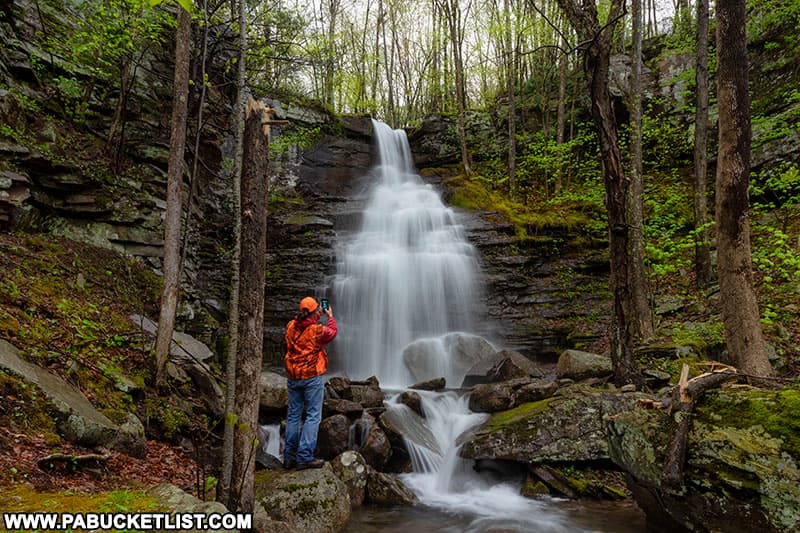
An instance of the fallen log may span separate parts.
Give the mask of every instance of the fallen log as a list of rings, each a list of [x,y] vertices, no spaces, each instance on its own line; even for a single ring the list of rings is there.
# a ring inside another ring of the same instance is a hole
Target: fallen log
[[[707,390],[718,387],[727,382],[735,380],[741,377],[735,368],[724,365],[688,380],[689,366],[684,364],[679,382],[672,390],[669,411],[676,423],[675,431],[666,453],[662,474],[661,485],[662,489],[673,491],[679,490],[683,483],[683,475],[689,432],[691,428],[692,413],[694,402]]]
[[[37,460],[37,465],[41,470],[50,471],[60,469],[66,469],[74,471],[86,466],[95,466],[106,461],[111,458],[111,453],[101,454],[95,453],[79,455],[71,454],[56,453],[41,458]]]

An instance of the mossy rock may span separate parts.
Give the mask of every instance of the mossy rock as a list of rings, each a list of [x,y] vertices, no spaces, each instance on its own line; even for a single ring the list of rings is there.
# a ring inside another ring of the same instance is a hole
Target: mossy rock
[[[682,487],[678,495],[659,489],[664,455],[674,432],[674,422],[664,411],[639,409],[609,420],[609,444],[612,460],[629,473],[638,487],[633,494],[650,493],[658,498],[660,510],[684,527],[703,530],[726,530],[733,523],[737,523],[740,531],[800,531],[800,393],[797,389],[767,390],[733,387],[709,391],[697,401],[693,414],[692,428],[690,432]],[[647,512],[647,499],[641,503]]]
[[[310,531],[322,533],[342,531],[349,518],[351,507],[350,499],[347,487],[336,475],[328,463],[323,468],[298,471],[261,471],[256,473],[255,484],[255,500],[257,506],[261,506],[271,519],[284,522],[302,531]]]

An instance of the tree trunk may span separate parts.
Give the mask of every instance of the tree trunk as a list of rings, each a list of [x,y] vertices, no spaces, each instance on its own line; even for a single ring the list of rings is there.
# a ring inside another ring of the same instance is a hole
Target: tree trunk
[[[239,349],[236,373],[236,388],[235,411],[238,421],[235,431],[231,493],[229,501],[237,504],[231,508],[243,512],[253,512],[254,493],[255,452],[258,445],[257,438],[259,395],[258,389],[262,360],[264,302],[266,262],[266,230],[268,187],[268,126],[262,127],[262,122],[269,119],[262,105],[251,100],[247,111],[242,179],[242,236],[241,240],[242,256],[240,268],[241,289],[240,294]]]
[[[229,303],[229,321],[228,325],[229,339],[226,366],[226,413],[223,439],[222,476],[220,500],[231,510],[237,508],[230,498],[234,456],[234,432],[237,421],[235,408],[236,388],[236,370],[238,354],[240,273],[242,225],[241,206],[241,189],[245,118],[244,114],[245,94],[247,37],[246,32],[246,0],[239,0],[239,68],[237,78],[237,99],[234,112],[234,120],[236,125],[232,193],[234,220],[234,245],[231,258],[231,289]]]
[[[630,107],[632,175],[629,199],[631,238],[630,246],[631,262],[629,270],[633,310],[632,322],[638,340],[651,339],[654,334],[653,322],[648,301],[648,292],[644,264],[644,224],[643,218],[644,204],[642,138],[642,94],[641,79],[642,53],[642,0],[632,0],[632,37],[633,47],[631,56],[632,66],[631,88],[629,93]]]
[[[516,46],[512,47],[513,33],[511,14],[510,0],[504,0],[505,36],[507,89],[508,93],[509,106],[508,129],[509,142],[508,153],[508,172],[510,196],[512,200],[517,198],[518,189],[518,185],[516,181]]]
[[[709,93],[708,58],[709,5],[708,0],[698,0],[697,7],[696,80],[696,103],[694,145],[694,226],[696,234],[695,261],[696,284],[698,288],[703,288],[710,284],[713,278],[710,255],[710,241],[708,231],[705,226],[708,218],[707,207],[707,150]]]
[[[595,4],[587,1],[580,5],[574,0],[557,0],[560,6],[576,29],[580,42],[586,43],[583,50],[585,74],[591,99],[591,112],[599,138],[603,176],[606,192],[605,199],[608,215],[611,277],[610,282],[614,297],[610,339],[615,382],[620,383],[632,383],[641,384],[642,379],[633,350],[635,327],[632,322],[632,296],[628,286],[630,263],[629,259],[630,239],[627,203],[628,181],[624,174],[618,142],[616,121],[607,83],[615,23],[606,24],[601,31]],[[613,0],[609,12],[608,21],[616,21],[621,9],[622,0]]]
[[[725,324],[727,347],[733,361],[741,372],[758,376],[769,376],[772,370],[768,359],[760,323],[758,306],[753,283],[749,222],[749,197],[748,192],[750,165],[750,104],[748,92],[748,69],[745,33],[745,0],[725,0],[717,4],[717,43],[719,128],[718,159],[716,183],[716,210],[718,245],[718,269],[722,316]]]
[[[566,52],[566,41],[563,37],[561,40],[563,50],[559,58],[559,82],[557,112],[556,143],[559,149],[560,155],[563,149],[562,147],[565,141],[565,131],[566,115],[565,111],[566,105],[566,94],[567,66],[568,56]],[[557,197],[561,193],[563,186],[563,176],[564,170],[563,166],[560,162],[556,171],[555,190],[554,192]]]
[[[461,13],[458,0],[444,0],[445,12],[448,23],[452,49],[457,111],[457,117],[462,164],[464,169],[464,173],[467,177],[471,176],[471,162],[467,146],[465,120],[466,100],[462,50],[462,26]]]
[[[181,189],[184,170],[184,159],[188,102],[188,85],[191,45],[191,15],[179,6],[176,40],[173,106],[171,121],[171,137],[168,171],[164,233],[163,281],[156,344],[156,387],[160,387],[164,377],[164,372],[170,351],[175,319],[181,273],[180,233],[182,208]]]

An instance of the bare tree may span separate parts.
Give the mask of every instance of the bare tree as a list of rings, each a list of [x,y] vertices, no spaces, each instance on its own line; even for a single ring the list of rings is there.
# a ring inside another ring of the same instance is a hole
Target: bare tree
[[[235,408],[236,390],[236,370],[238,354],[239,332],[239,303],[240,281],[241,243],[242,232],[241,199],[242,166],[244,146],[244,108],[246,100],[246,55],[247,45],[246,22],[246,0],[239,0],[239,68],[237,78],[237,99],[234,110],[235,140],[232,198],[234,209],[234,246],[231,258],[231,290],[229,302],[229,339],[226,366],[226,412],[223,438],[222,477],[220,500],[231,509],[231,490],[234,455],[234,433],[237,420]]]
[[[466,141],[465,110],[466,112],[466,93],[463,58],[464,20],[466,13],[462,12],[459,0],[440,0],[440,4],[448,29],[450,40],[455,80],[455,85],[458,125],[462,164],[464,169],[464,174],[469,177],[471,173],[471,160]],[[468,2],[466,9],[467,14],[471,6]]]
[[[602,28],[599,22],[596,4],[589,0],[558,0],[559,5],[577,32],[584,61],[583,66],[591,98],[591,113],[598,133],[608,216],[611,277],[610,282],[614,297],[611,330],[611,351],[616,383],[641,383],[641,376],[633,349],[636,332],[633,321],[632,296],[628,283],[630,278],[630,222],[628,217],[627,198],[629,182],[624,173],[618,141],[617,126],[608,86],[610,56],[616,23],[621,16],[623,0],[612,0],[608,11],[608,21]]]
[[[160,312],[156,342],[156,386],[161,387],[170,350],[175,320],[181,273],[180,237],[182,208],[181,188],[184,171],[184,158],[186,135],[186,122],[188,111],[188,85],[191,50],[191,16],[183,7],[178,6],[172,117],[171,124],[170,151],[168,169],[164,238],[163,281],[160,305]]]
[[[648,294],[644,266],[644,202],[642,136],[642,84],[641,79],[642,57],[642,0],[632,0],[632,49],[631,56],[632,70],[631,85],[628,96],[630,109],[632,174],[629,196],[629,201],[631,236],[630,240],[631,268],[629,269],[633,316],[631,317],[636,335],[639,340],[652,338],[654,333],[653,321],[648,302]]]
[[[711,264],[709,236],[706,226],[708,216],[707,207],[707,153],[709,90],[708,63],[709,0],[697,0],[696,55],[696,101],[694,143],[694,225],[696,242],[695,249],[695,263],[696,283],[699,289],[711,283],[713,277]]]
[[[720,300],[728,350],[739,371],[758,376],[769,376],[772,372],[760,324],[758,305],[753,283],[749,220],[749,185],[751,136],[750,101],[748,91],[748,67],[745,28],[745,0],[724,0],[717,3],[717,97],[719,112],[719,138],[716,183],[716,211],[718,246],[718,274],[720,285]]]
[[[254,505],[255,452],[258,445],[257,436],[259,397],[258,388],[262,362],[265,278],[266,268],[266,233],[268,186],[268,113],[262,104],[249,100],[244,135],[244,150],[242,167],[241,240],[242,254],[240,268],[241,288],[240,293],[239,348],[236,372],[236,395],[234,411],[238,417],[235,428],[229,509],[235,509],[242,512],[252,512]]]

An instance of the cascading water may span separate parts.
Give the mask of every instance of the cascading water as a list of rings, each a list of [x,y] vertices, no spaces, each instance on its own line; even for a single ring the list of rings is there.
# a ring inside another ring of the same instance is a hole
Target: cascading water
[[[482,299],[479,292],[477,259],[474,249],[466,240],[453,210],[444,205],[437,191],[414,172],[410,150],[405,131],[392,129],[384,123],[373,121],[374,135],[377,143],[379,163],[373,170],[375,182],[370,192],[360,230],[340,249],[337,275],[333,284],[334,305],[341,332],[335,348],[337,354],[342,354],[342,361],[333,363],[348,377],[358,379],[376,375],[384,387],[403,387],[413,383],[413,377],[403,360],[402,349],[412,341],[422,338],[433,338],[455,331],[470,331],[473,326],[471,312]]]
[[[332,292],[341,329],[335,352],[342,355],[342,372],[353,379],[376,375],[384,388],[404,388],[414,379],[402,352],[411,342],[429,358],[422,365],[433,377],[446,376],[450,387],[459,387],[464,374],[454,370],[446,349],[453,344],[452,332],[471,330],[473,303],[481,300],[476,253],[466,239],[454,212],[443,204],[438,193],[414,172],[406,134],[373,120],[380,162],[373,170],[375,182],[369,194],[360,229],[342,248]],[[420,392],[427,417],[420,417],[401,404],[387,402],[388,413],[403,430],[415,471],[403,478],[425,504],[452,512],[462,512],[494,521],[512,516],[532,516],[536,519],[514,520],[515,525],[534,525],[541,531],[561,531],[556,512],[540,503],[521,497],[511,485],[491,484],[471,470],[470,463],[458,457],[457,437],[485,420],[486,416],[469,411],[467,397],[453,392],[439,393]]]

